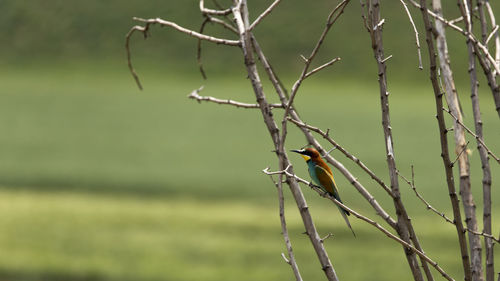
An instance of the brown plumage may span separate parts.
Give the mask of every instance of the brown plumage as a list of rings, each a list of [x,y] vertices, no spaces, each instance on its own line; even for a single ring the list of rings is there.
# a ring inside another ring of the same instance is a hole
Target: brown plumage
[[[312,180],[317,185],[332,196],[338,201],[342,204],[338,191],[333,175],[332,171],[326,163],[321,157],[320,153],[314,148],[307,148],[300,150],[292,150],[292,151],[300,154],[306,161],[308,165],[308,170]],[[355,235],[347,217],[347,216],[351,215],[349,211],[339,206],[338,207],[346,223],[353,233]]]

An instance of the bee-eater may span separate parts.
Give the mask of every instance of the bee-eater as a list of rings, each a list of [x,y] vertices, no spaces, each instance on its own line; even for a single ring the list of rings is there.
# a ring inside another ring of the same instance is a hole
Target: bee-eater
[[[342,203],[338,191],[332,172],[328,165],[324,161],[321,157],[319,152],[313,148],[308,148],[300,150],[291,150],[302,155],[308,166],[308,171],[313,182],[326,192],[332,196],[338,201]],[[349,211],[339,206],[338,207],[340,212],[348,226],[351,230],[355,236],[356,236],[353,230],[347,217],[347,216],[351,215]]]

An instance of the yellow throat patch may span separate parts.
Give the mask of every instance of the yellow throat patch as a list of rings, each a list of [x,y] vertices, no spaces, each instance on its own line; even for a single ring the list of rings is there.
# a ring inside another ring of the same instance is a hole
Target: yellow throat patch
[[[301,155],[304,159],[306,162],[311,159],[311,157],[306,155],[301,154]]]

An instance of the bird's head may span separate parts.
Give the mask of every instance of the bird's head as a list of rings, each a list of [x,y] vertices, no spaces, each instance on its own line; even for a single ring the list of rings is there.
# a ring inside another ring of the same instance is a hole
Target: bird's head
[[[305,161],[308,161],[312,158],[316,158],[320,157],[320,155],[319,153],[316,149],[312,148],[304,148],[306,149],[296,150],[290,150],[293,152],[299,153],[303,157]]]

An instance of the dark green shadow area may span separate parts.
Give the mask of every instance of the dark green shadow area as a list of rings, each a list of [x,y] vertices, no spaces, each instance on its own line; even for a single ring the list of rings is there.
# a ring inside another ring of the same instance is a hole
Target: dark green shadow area
[[[55,272],[48,272],[44,271],[36,272],[20,270],[21,271],[16,271],[0,268],[0,280],[19,281],[43,281],[47,280],[56,281],[120,281],[118,280],[131,281],[135,279],[119,278],[110,278],[109,276],[105,276],[101,274],[88,272],[80,274],[73,273]],[[144,280],[147,281],[154,281],[152,280]]]
[[[272,185],[267,186],[264,190],[251,191],[250,186],[244,185],[239,185],[240,190],[229,184],[219,183],[212,184],[205,189],[199,189],[193,190],[191,184],[180,184],[178,183],[174,186],[168,183],[161,182],[108,182],[99,180],[95,181],[88,180],[76,181],[61,178],[28,180],[18,179],[10,179],[2,178],[0,189],[14,191],[26,191],[40,193],[63,192],[69,192],[77,194],[129,197],[143,198],[144,199],[150,198],[154,199],[163,198],[188,197],[195,198],[202,200],[227,200],[242,199],[250,201],[257,201],[266,200],[266,196],[271,195],[273,200],[276,191]]]

